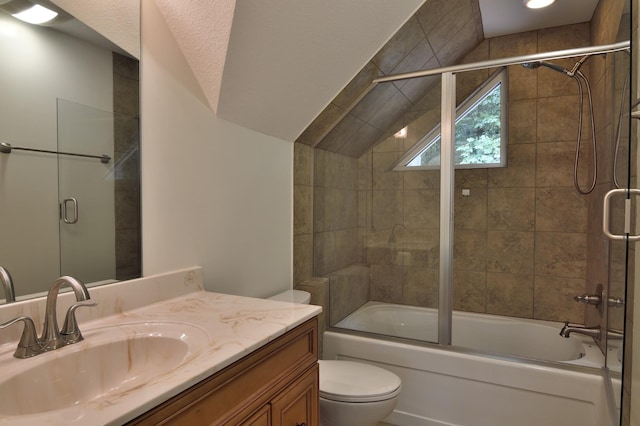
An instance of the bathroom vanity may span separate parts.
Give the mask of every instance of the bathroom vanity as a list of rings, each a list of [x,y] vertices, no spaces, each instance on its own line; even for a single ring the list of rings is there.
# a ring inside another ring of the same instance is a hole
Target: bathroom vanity
[[[2,330],[0,337],[0,422],[15,425],[145,425],[158,424],[181,425],[205,424],[228,425],[318,425],[319,409],[318,405],[317,322],[321,307],[207,292],[202,289],[202,272],[200,268],[192,268],[90,289],[91,301],[98,303],[97,307],[78,310],[77,319],[85,340],[27,359],[18,359],[12,356],[23,327],[15,326]],[[41,298],[0,306],[0,323],[25,314],[40,325],[45,301]],[[73,293],[65,293],[58,296],[58,322],[74,301]]]
[[[314,318],[223,370],[127,424],[132,425],[188,425],[203,424],[269,426],[294,425],[319,425],[318,397],[317,328],[317,319]]]

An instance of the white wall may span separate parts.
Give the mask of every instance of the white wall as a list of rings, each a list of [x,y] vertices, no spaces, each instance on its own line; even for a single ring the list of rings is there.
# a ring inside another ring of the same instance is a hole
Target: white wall
[[[291,287],[292,263],[292,224],[293,144],[249,130],[216,117],[210,109],[190,69],[153,0],[142,0],[141,115],[143,274],[147,275],[196,264],[204,267],[205,288],[212,291],[263,297]]]
[[[0,51],[4,52],[0,65],[0,80],[3,84],[0,100],[0,141],[17,146],[53,150],[57,148],[57,122],[56,99],[60,98],[107,111],[112,111],[112,58],[110,52],[52,30],[23,23],[0,12]],[[15,151],[10,154],[0,154],[0,231],[3,240],[0,246],[0,265],[7,267],[14,279],[16,293],[20,295],[43,291],[60,275],[58,232],[58,190],[57,159],[55,155],[29,153]],[[96,160],[95,170],[104,172],[105,166]]]

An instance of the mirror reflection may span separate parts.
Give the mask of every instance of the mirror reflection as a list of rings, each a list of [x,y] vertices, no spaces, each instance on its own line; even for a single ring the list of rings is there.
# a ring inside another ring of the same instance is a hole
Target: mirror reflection
[[[17,300],[43,292],[60,275],[70,275],[92,285],[139,277],[141,272],[139,161],[139,80],[137,59],[61,10],[59,18],[43,26],[21,22],[3,9],[0,13],[0,50],[6,60],[0,61],[0,80],[3,86],[0,103],[0,225],[3,243],[0,248],[0,264],[9,274],[3,274],[3,284],[12,280]]]

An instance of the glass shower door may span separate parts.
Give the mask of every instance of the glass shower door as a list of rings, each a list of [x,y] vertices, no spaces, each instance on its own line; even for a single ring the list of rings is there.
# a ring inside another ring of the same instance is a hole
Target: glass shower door
[[[109,279],[115,279],[115,223],[113,161],[114,151],[114,114],[58,98],[57,108],[58,116],[58,150],[62,152],[100,156],[107,155],[112,159],[106,163],[96,158],[58,154],[58,165],[60,219],[59,223],[60,243],[60,267],[61,275],[70,275],[87,283]]]

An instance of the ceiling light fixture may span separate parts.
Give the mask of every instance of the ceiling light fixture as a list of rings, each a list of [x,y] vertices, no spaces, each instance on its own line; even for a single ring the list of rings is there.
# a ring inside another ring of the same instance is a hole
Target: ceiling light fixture
[[[53,23],[54,20],[59,17],[59,12],[52,10],[55,6],[52,8],[49,3],[45,3],[49,8],[35,2],[37,1],[25,0],[0,0],[0,11],[4,12],[11,15],[16,18],[28,23],[40,25]]]
[[[523,0],[523,2],[527,8],[534,9],[538,9],[546,7],[554,3],[556,1],[554,0]]]
[[[18,13],[12,14],[12,16],[25,22],[38,25],[43,24],[52,20],[58,15],[58,13],[42,6],[37,4],[28,9]]]

